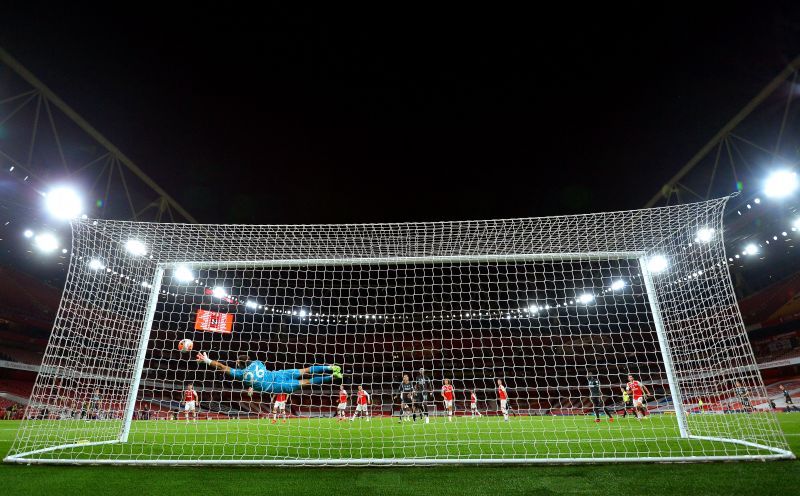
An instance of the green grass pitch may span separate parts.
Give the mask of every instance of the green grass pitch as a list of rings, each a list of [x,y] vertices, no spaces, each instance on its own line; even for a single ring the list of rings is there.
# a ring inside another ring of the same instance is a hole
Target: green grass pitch
[[[356,467],[324,468],[87,466],[30,466],[11,464],[0,465],[0,480],[3,494],[113,494],[117,496],[129,494],[277,494],[328,495],[491,494],[500,496],[523,494],[757,494],[794,493],[800,488],[800,462],[795,461],[683,464],[629,464],[525,466]],[[448,444],[469,457],[463,446],[469,440],[476,451],[501,453],[508,449],[474,442],[474,431],[480,424],[463,417],[449,425],[440,418],[428,426],[398,424],[387,419],[343,424],[330,419],[310,421],[296,420],[284,425],[268,425],[262,421],[247,421],[237,426],[238,434],[233,435],[222,420],[192,424],[169,422],[137,423],[132,432],[132,446],[158,432],[161,440],[156,447],[163,455],[192,457],[191,446],[201,446],[206,454],[212,443],[219,443],[219,452],[246,457],[254,435],[273,437],[258,442],[283,441],[283,451],[273,451],[272,456],[291,456],[323,450],[362,449],[352,444],[354,431],[370,430],[374,439],[393,438],[393,447],[369,446],[369,451],[383,456],[436,455]],[[636,449],[694,449],[695,444],[665,446],[663,441],[653,441],[649,448],[645,436],[647,432],[667,428],[668,417],[640,422],[630,419],[612,424],[603,423],[581,449],[612,451],[624,456],[631,443],[618,438],[640,438],[644,441]],[[505,427],[519,449],[526,450],[525,437],[532,431],[540,442],[549,430],[553,441],[558,435],[558,421],[574,428],[576,421],[592,422],[588,417],[558,420],[516,418],[503,427],[493,426],[492,430]],[[780,414],[779,419],[793,451],[800,455],[800,414]],[[0,454],[6,455],[15,435],[19,422],[3,421],[0,425]],[[547,443],[538,447],[558,457],[569,454],[557,451],[571,443]],[[414,447],[417,436],[426,436],[425,448]],[[522,427],[524,422],[537,422],[538,430]],[[126,447],[108,447],[114,453],[125,453]],[[413,447],[399,448],[397,442],[404,439]]]

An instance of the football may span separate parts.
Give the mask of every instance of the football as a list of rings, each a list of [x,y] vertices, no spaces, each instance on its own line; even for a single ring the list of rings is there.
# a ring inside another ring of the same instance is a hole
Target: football
[[[193,348],[193,341],[189,339],[183,339],[178,343],[178,347],[179,351],[184,352],[190,352]]]

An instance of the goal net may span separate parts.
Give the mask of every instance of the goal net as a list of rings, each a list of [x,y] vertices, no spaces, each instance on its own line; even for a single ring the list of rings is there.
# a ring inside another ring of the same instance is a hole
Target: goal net
[[[352,464],[521,463],[789,458],[793,456],[769,404],[735,300],[722,239],[725,198],[702,203],[633,211],[558,217],[459,222],[345,225],[263,226],[164,224],[92,220],[75,220],[69,274],[49,344],[19,431],[6,460],[25,463]]]

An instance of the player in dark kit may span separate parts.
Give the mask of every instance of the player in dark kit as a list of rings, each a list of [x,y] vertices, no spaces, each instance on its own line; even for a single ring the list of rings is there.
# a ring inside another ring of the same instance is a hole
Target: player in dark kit
[[[410,382],[408,374],[404,374],[403,379],[399,387],[398,393],[400,400],[401,407],[400,422],[411,420],[412,409],[412,405],[414,401],[414,385]]]
[[[432,387],[432,383],[430,379],[428,379],[424,372],[424,368],[420,368],[414,384],[415,392],[413,405],[414,409],[413,419],[416,421],[416,413],[418,410],[425,419],[425,423],[429,423],[430,421],[427,408],[428,392]]]
[[[779,388],[784,397],[786,407],[784,411],[789,412],[793,410],[797,410],[800,411],[794,404],[789,392],[783,385],[780,385]]]
[[[590,398],[593,405],[593,412],[595,416],[595,422],[600,422],[600,412],[602,409],[608,417],[609,422],[613,422],[614,418],[610,410],[606,407],[603,395],[601,391],[601,386],[597,377],[591,374],[588,378],[588,384],[590,392]]]
[[[417,412],[420,412],[420,417],[424,416],[425,420],[425,423],[429,423],[429,420],[425,395],[424,391],[421,390],[419,384],[415,383],[414,388],[412,408],[413,414],[413,420],[416,421],[417,417]]]
[[[749,396],[749,392],[748,388],[744,387],[740,381],[735,381],[735,393],[738,397],[741,405],[746,412],[752,412],[753,410],[750,400]]]

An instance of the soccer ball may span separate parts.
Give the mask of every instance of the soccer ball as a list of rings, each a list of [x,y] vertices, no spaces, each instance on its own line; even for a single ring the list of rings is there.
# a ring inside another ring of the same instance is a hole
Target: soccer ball
[[[186,352],[190,352],[193,348],[193,341],[189,339],[183,339],[178,343],[178,347],[179,351]]]

